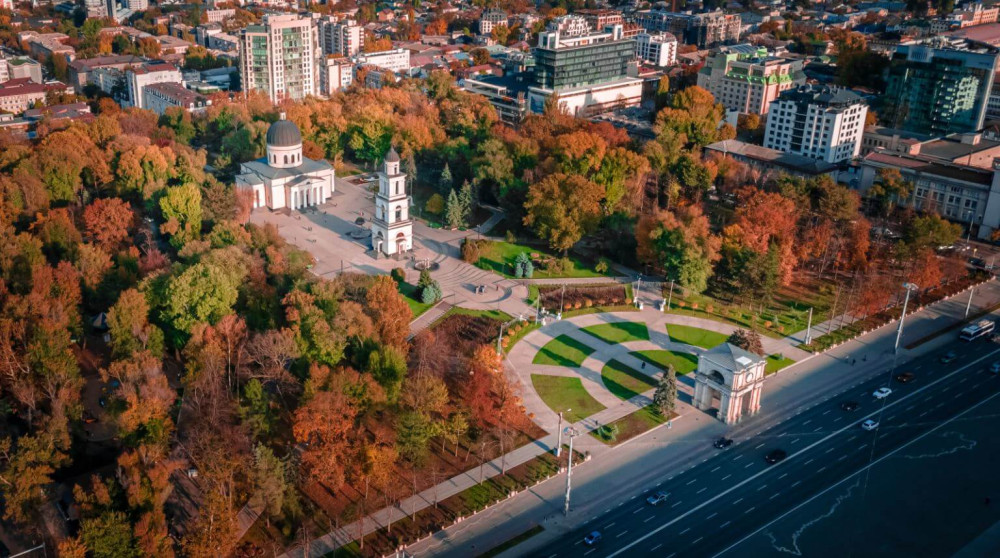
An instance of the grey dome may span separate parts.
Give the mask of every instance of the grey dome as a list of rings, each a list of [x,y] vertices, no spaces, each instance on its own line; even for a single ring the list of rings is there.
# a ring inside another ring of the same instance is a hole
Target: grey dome
[[[277,121],[270,126],[266,135],[266,141],[267,145],[277,147],[294,147],[302,144],[302,138],[298,127],[293,123],[287,120],[282,119]]]
[[[390,147],[390,149],[385,157],[384,161],[388,163],[393,162],[400,162],[400,157],[394,148],[395,147]]]

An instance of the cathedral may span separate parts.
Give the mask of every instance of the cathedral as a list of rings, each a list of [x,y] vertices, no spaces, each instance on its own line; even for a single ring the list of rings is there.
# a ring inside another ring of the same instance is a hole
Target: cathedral
[[[283,112],[280,119],[269,127],[266,136],[266,157],[241,164],[240,172],[236,177],[236,187],[252,191],[252,205],[254,209],[264,207],[273,210],[286,209],[296,210],[317,206],[326,202],[334,192],[334,170],[326,160],[313,160],[302,155],[302,137],[296,125],[286,119]]]
[[[400,172],[400,157],[393,147],[384,158],[382,171],[378,172],[379,187],[375,200],[375,217],[371,223],[372,239],[372,249],[378,253],[390,256],[404,253],[412,249],[412,223],[409,213],[409,198],[406,191],[406,175]]]

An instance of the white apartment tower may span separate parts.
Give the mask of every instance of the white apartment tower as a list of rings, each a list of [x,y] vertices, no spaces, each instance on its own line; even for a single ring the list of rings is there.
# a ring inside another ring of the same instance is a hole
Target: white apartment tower
[[[859,154],[867,111],[867,106],[860,96],[846,89],[828,86],[805,85],[785,92],[771,104],[767,117],[764,147],[833,163],[848,162]]]
[[[660,33],[652,33],[644,32],[639,34],[635,37],[636,43],[636,55],[642,61],[660,67],[666,67],[676,64],[677,46],[677,39],[673,34],[664,32]]]
[[[406,175],[400,172],[400,158],[394,148],[390,148],[384,160],[383,169],[378,173],[379,181],[379,189],[375,199],[376,213],[371,225],[372,237],[372,249],[379,253],[390,256],[403,253],[412,249],[412,222],[409,215],[409,198],[406,191]]]
[[[327,16],[317,20],[320,47],[323,54],[329,55],[333,54],[348,57],[354,56],[362,52],[364,45],[364,28],[353,20],[339,20],[334,16]]]
[[[317,31],[310,18],[293,15],[272,15],[265,15],[262,25],[250,25],[239,34],[240,69],[243,89],[247,91],[265,91],[275,104],[285,99],[300,100],[308,96],[317,94],[319,84],[317,69],[320,56]]]

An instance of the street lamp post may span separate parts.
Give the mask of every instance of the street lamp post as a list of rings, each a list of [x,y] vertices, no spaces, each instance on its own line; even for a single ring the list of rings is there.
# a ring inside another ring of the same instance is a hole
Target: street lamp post
[[[669,311],[671,307],[672,293],[674,286],[674,280],[671,280],[666,310]]]
[[[894,353],[898,353],[898,348],[904,324],[904,323],[908,301],[911,291],[919,289],[918,287],[911,283],[904,283],[903,286],[906,290],[902,312],[897,329],[897,334],[894,347]]]
[[[811,343],[811,325],[813,313],[813,309],[811,306],[809,313],[806,333],[805,338],[805,344]]]
[[[578,434],[576,430],[572,427],[567,427],[566,431],[569,438],[569,449],[565,496],[564,509],[564,515],[568,515],[570,506],[571,481],[573,457],[573,440]]]
[[[561,456],[562,436],[562,427],[563,413],[561,410],[558,414],[559,418],[558,437],[557,445],[555,455],[557,458]],[[567,412],[570,410],[572,409],[568,409]]]

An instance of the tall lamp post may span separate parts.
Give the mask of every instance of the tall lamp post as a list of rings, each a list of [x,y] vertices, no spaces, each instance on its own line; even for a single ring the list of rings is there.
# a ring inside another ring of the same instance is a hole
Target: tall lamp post
[[[556,457],[560,457],[561,453],[562,440],[563,430],[562,426],[563,416],[563,410],[558,413],[559,417],[558,436],[557,446],[555,454]],[[568,409],[564,412],[569,412],[573,409]]]
[[[579,433],[571,426],[566,428],[566,433],[569,437],[569,449],[565,496],[564,509],[564,515],[568,515],[570,507],[571,481],[573,458],[573,440]]]
[[[906,290],[906,295],[904,299],[904,303],[901,316],[897,328],[897,334],[894,347],[894,353],[898,353],[898,348],[903,328],[909,296],[911,292],[920,288],[916,285],[908,282],[903,284],[903,286]]]

